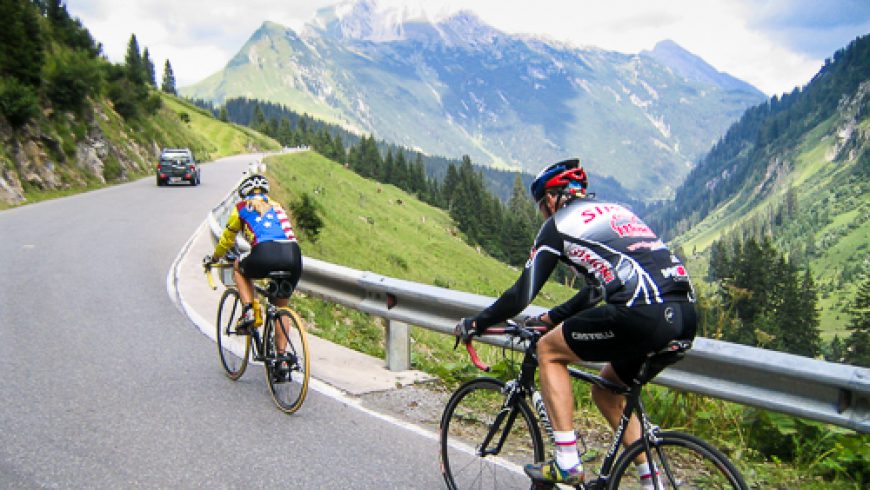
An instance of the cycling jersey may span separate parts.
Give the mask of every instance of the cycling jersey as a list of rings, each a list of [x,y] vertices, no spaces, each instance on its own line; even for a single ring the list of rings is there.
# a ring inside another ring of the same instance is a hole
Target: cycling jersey
[[[587,286],[566,302],[548,312],[553,325],[560,323],[570,316],[594,305],[602,299],[610,304],[627,306],[659,304],[668,301],[694,301],[691,283],[685,268],[681,262],[642,220],[628,209],[618,204],[599,202],[592,199],[575,199],[560,209],[542,225],[521,275],[514,285],[504,293],[490,306],[474,318],[478,328],[482,329],[517,315],[531,303],[549,277],[559,261],[566,263],[575,273],[586,278]]]
[[[281,205],[262,194],[256,194],[248,199],[242,200],[236,204],[229,216],[226,227],[215,249],[213,256],[218,259],[234,246],[237,234],[242,231],[246,240],[250,243],[252,249],[258,244],[268,242],[295,242],[296,238],[290,221]],[[261,216],[251,203],[254,199],[266,201],[272,207]]]

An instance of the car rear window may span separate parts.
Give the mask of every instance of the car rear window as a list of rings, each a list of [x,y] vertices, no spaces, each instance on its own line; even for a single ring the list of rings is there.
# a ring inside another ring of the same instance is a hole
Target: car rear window
[[[190,162],[189,158],[185,156],[177,155],[179,156],[165,156],[160,159],[161,164],[168,164],[177,163],[186,164]]]

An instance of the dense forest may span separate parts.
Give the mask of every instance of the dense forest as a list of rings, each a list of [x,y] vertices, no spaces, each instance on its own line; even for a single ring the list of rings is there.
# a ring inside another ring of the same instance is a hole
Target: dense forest
[[[148,90],[149,86],[156,87],[154,66],[147,49],[140,51],[135,35],[131,37],[124,65],[111,64],[102,55],[102,46],[95,41],[78,19],[72,19],[62,1],[35,1],[0,1],[0,18],[4,18],[4,28],[0,31],[0,113],[13,128],[19,128],[45,112],[68,112],[84,118],[96,97],[108,96],[117,112],[126,119],[133,119],[142,114],[152,114],[161,106],[159,97]]]

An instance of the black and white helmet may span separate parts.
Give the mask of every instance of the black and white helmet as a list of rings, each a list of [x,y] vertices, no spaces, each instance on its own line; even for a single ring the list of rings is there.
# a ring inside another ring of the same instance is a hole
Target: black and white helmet
[[[257,189],[259,189],[264,193],[269,193],[269,183],[267,177],[260,175],[251,175],[242,181],[238,188],[238,193],[239,197],[244,199]]]

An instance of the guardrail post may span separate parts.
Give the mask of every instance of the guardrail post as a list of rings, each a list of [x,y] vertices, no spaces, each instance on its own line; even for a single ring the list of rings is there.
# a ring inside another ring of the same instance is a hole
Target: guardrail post
[[[386,354],[386,361],[388,369],[392,371],[404,371],[410,369],[410,337],[408,324],[395,320],[388,320],[387,325]]]

